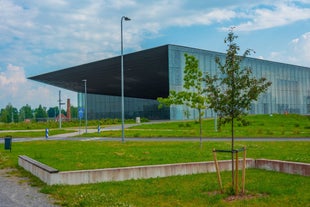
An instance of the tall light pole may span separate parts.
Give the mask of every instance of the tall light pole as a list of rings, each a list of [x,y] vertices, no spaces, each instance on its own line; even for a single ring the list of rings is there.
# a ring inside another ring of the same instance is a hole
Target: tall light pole
[[[62,116],[61,109],[62,111],[61,106],[62,105],[66,104],[64,103],[62,103],[61,96],[61,92],[59,89],[59,101],[58,99],[59,105],[59,119],[58,117],[59,124],[59,128],[63,127],[62,126]]]
[[[87,133],[87,80],[85,79],[81,81],[85,82],[84,83],[84,90],[85,88],[84,97],[85,112],[85,133]]]
[[[123,60],[123,20],[128,21],[132,20],[129,17],[123,16],[121,18],[121,104],[122,120],[122,142],[124,142],[124,110],[124,77]]]

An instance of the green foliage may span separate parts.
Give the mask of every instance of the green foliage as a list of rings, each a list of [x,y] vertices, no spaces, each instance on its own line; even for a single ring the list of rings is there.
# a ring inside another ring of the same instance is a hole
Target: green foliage
[[[210,108],[217,112],[220,118],[219,126],[226,123],[231,123],[235,118],[243,124],[243,117],[250,108],[252,102],[257,100],[260,94],[265,92],[271,84],[263,77],[259,79],[253,78],[251,69],[248,67],[241,68],[241,63],[245,57],[251,54],[252,50],[249,49],[244,52],[243,56],[238,56],[239,46],[235,43],[235,39],[239,36],[234,35],[233,31],[231,30],[224,42],[226,43],[228,47],[224,64],[221,59],[217,57],[216,62],[218,66],[220,74],[212,76],[209,74],[206,75],[206,91],[208,92],[210,103]]]
[[[12,104],[8,104],[5,109],[1,109],[0,118],[0,122],[9,123],[13,122],[17,122],[18,120],[18,113],[17,109],[12,106]]]
[[[169,96],[166,98],[160,98],[156,99],[160,102],[159,108],[163,107],[163,105],[167,106],[174,105],[184,105],[190,108],[199,110],[198,111],[200,127],[199,131],[200,133],[200,145],[202,145],[202,118],[204,111],[207,107],[208,100],[205,93],[206,92],[203,87],[203,74],[199,67],[199,63],[198,59],[191,55],[185,54],[185,63],[183,83],[183,88],[186,90],[181,91],[177,91],[171,90]],[[185,115],[189,117],[189,112],[185,110]]]
[[[185,54],[185,63],[186,65],[184,69],[183,88],[186,90],[181,91],[177,91],[171,90],[169,96],[166,98],[157,98],[160,103],[160,108],[164,105],[168,106],[173,105],[186,105],[187,107],[199,110],[201,115],[203,115],[203,109],[206,109],[207,105],[207,101],[203,87],[203,74],[199,67],[198,59],[191,55]]]
[[[38,120],[45,120],[48,116],[46,109],[46,107],[42,107],[40,104],[39,106],[36,110],[35,108],[35,119]]]
[[[59,111],[58,107],[50,107],[47,111],[48,117],[57,117],[59,115]]]
[[[25,106],[21,107],[19,111],[10,104],[8,104],[5,108],[0,110],[0,122],[6,123],[17,122],[22,122],[27,119],[29,120],[36,121],[46,121],[47,117],[52,118],[58,116],[59,112],[58,108],[57,106],[53,107],[50,107],[47,111],[47,108],[40,105],[39,104],[39,108],[33,109],[27,104]],[[71,118],[76,119],[78,115],[78,111],[77,107],[71,106]],[[62,114],[66,115],[67,112],[64,110],[62,110]],[[36,120],[33,119],[36,118]]]
[[[33,117],[33,115],[31,107],[27,104],[28,105],[24,106],[20,109],[19,116],[19,120],[32,119]]]

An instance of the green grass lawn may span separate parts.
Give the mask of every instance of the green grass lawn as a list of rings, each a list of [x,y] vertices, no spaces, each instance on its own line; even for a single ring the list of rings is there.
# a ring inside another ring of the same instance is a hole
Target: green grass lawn
[[[251,115],[246,117],[249,124],[246,126],[241,126],[237,122],[235,126],[235,133],[236,137],[249,137],[253,138],[260,137],[310,137],[310,116],[304,116],[291,114],[289,115],[282,115],[276,114],[272,116],[268,115]],[[125,137],[141,137],[145,138],[152,137],[199,137],[199,123],[194,121],[166,121],[168,122],[154,123],[150,124],[146,122],[142,123],[141,125],[125,129]],[[9,135],[16,137],[45,137],[45,128],[50,128],[50,136],[61,133],[67,133],[71,131],[62,131],[54,128],[58,124],[54,122],[52,123],[22,123],[0,124],[0,138]],[[203,121],[202,137],[231,137],[231,130],[230,125],[223,126],[220,131],[215,130],[213,119],[208,119]],[[101,131],[101,133],[89,133],[80,135],[80,137],[121,137],[121,131]],[[108,120],[98,121],[94,120],[89,122],[89,128],[97,128],[98,122],[103,129],[105,126],[113,124],[121,124],[116,120]],[[31,131],[25,132],[11,132],[9,133],[1,132],[1,130],[24,129],[35,129],[40,127],[42,128],[42,132],[35,132]],[[72,126],[78,126],[76,122],[67,122],[63,124],[63,128],[69,130],[73,131]],[[133,120],[125,120],[129,123],[133,123]]]
[[[246,188],[247,192],[245,198],[230,201],[229,193],[219,194],[217,184],[216,173],[211,173],[161,178],[134,180],[72,186],[62,185],[48,186],[38,181],[27,173],[40,187],[42,192],[47,193],[56,199],[60,205],[65,206],[165,206],[279,206],[307,206],[310,198],[310,178],[301,176],[250,169],[247,171]],[[34,142],[14,143],[12,152],[0,150],[0,168],[10,167],[17,168],[17,155],[24,154],[60,170],[71,170],[126,166],[172,163],[212,160],[212,149],[230,149],[230,142],[204,142],[201,149],[198,142],[115,142],[93,141],[89,142],[73,141],[32,141]],[[310,142],[287,142],[236,142],[237,147],[247,146],[247,157],[297,161],[310,163]],[[223,172],[222,176],[225,189],[229,189],[231,172]],[[218,154],[218,159],[230,159],[229,154]],[[3,144],[0,144],[0,149],[3,149]],[[19,172],[26,173],[19,168]]]
[[[247,116],[246,120],[250,123],[246,126],[241,126],[239,122],[235,124],[235,137],[249,137],[253,138],[260,137],[310,137],[310,116],[293,115],[280,115],[276,114],[274,115],[255,115]],[[126,137],[195,137],[199,137],[199,123],[192,121],[180,121],[178,122],[168,122],[152,124],[147,123],[124,130]],[[218,131],[215,130],[214,121],[213,119],[208,119],[203,121],[202,137],[231,137],[231,128],[229,124],[225,125]],[[100,136],[105,137],[121,137],[121,131],[104,131],[99,134],[97,133],[84,134],[81,136],[96,137]]]
[[[50,194],[59,201],[59,205],[71,207],[76,206],[121,206],[128,207],[132,206],[139,207],[156,207],[160,206],[171,207],[181,206],[188,207],[225,206],[246,206],[267,207],[271,206],[276,207],[302,206],[304,207],[309,206],[310,200],[310,178],[296,175],[291,175],[269,171],[249,169],[246,173],[246,196],[240,198],[230,197],[227,193],[219,195],[216,174],[212,173],[171,177],[123,181],[73,186],[45,186],[42,190],[42,192]],[[227,186],[231,180],[231,172],[222,172],[223,184]]]
[[[28,138],[41,137],[45,137],[45,129],[41,129],[43,130],[34,131],[28,130],[30,131],[25,131],[17,132],[19,131],[13,132],[15,131],[5,132],[1,132],[0,130],[0,137],[12,136],[14,138]],[[61,134],[71,133],[76,131],[77,130],[59,129],[49,129],[49,136],[51,136]]]
[[[128,142],[124,143],[118,142],[90,141],[92,142],[70,141],[34,141],[36,142],[13,143],[12,148],[12,152],[6,151],[7,152],[0,151],[0,167],[14,167],[17,163],[17,155],[26,155],[43,163],[60,170],[60,171],[118,167],[147,165],[188,162],[204,161],[213,160],[212,153],[212,148],[221,149],[230,149],[230,142],[204,142],[201,149],[198,142]],[[236,142],[236,147],[247,146],[247,157],[252,158],[262,158],[304,162],[310,162],[310,142]],[[230,159],[230,153],[218,153],[218,159]],[[0,147],[3,150],[3,143]]]
[[[28,174],[33,182],[40,186],[42,192],[47,193],[58,200],[58,204],[65,206],[162,206],[168,207],[173,206],[280,206],[309,206],[310,200],[310,177],[306,177],[254,169],[248,169],[246,181],[246,196],[239,199],[230,197],[228,192],[219,195],[216,174],[212,173],[149,179],[70,186],[63,185],[47,186]],[[26,173],[17,166],[17,155],[26,155],[41,162],[63,171],[102,168],[188,162],[203,161],[213,161],[212,149],[230,149],[230,142],[223,142],[205,141],[201,149],[198,142],[132,142],[128,141],[124,143],[118,142],[93,141],[89,142],[73,141],[45,141],[39,141],[16,143],[12,143],[12,152],[2,150],[4,146],[0,143],[0,168],[18,168],[20,173]],[[242,128],[237,126],[237,137],[309,137],[309,117],[294,115],[283,116],[279,115],[269,116],[260,115],[258,116],[249,116],[250,125]],[[247,158],[262,158],[293,161],[310,163],[310,142],[295,142],[291,141],[277,142],[246,142],[236,141],[236,148],[247,147]],[[181,136],[198,137],[199,125],[193,122],[170,122],[158,124],[145,124],[126,130],[126,136],[141,137],[174,137]],[[204,135],[213,133],[218,137],[229,137],[229,127],[223,128],[221,132],[214,132],[213,120],[205,120],[204,125]],[[231,172],[223,172],[222,176],[225,189],[229,189],[231,178]],[[230,154],[218,153],[218,160],[230,159]],[[113,136],[120,136],[119,132],[114,132]]]

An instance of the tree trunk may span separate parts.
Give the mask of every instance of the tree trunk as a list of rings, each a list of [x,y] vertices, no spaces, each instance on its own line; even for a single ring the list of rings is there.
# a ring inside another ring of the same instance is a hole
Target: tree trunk
[[[202,122],[201,113],[201,109],[197,110],[199,111],[199,117],[200,131],[200,148],[202,148]]]
[[[234,168],[234,118],[232,118],[231,123],[232,124],[231,127],[232,138],[231,142],[232,140],[231,147],[231,153],[232,169],[232,186],[234,189],[234,173],[235,175]]]

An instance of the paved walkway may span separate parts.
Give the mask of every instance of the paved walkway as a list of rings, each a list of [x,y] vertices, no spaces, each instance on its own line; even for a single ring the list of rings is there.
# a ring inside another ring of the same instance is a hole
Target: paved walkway
[[[56,205],[53,205],[54,201],[46,194],[39,193],[38,188],[30,186],[26,178],[22,178],[14,176],[9,174],[11,170],[6,169],[4,170],[0,170],[0,206],[3,207],[56,207]]]

